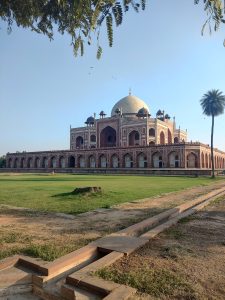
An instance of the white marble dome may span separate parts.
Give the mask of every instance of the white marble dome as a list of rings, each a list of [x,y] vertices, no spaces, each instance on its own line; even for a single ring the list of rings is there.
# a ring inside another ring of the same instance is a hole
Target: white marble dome
[[[128,95],[117,102],[113,107],[111,112],[111,116],[113,116],[117,114],[116,111],[119,109],[122,113],[124,115],[131,115],[135,114],[136,115],[140,109],[145,108],[150,114],[149,108],[145,102],[139,98],[133,95]]]

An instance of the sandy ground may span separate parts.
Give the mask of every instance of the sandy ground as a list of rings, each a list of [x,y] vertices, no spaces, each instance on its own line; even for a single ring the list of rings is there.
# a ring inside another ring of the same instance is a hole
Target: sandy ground
[[[109,270],[116,270],[124,274],[133,271],[136,275],[139,271],[143,275],[150,270],[160,271],[165,270],[175,275],[188,285],[189,288],[185,289],[178,285],[169,291],[165,285],[165,291],[161,291],[160,295],[154,295],[140,294],[131,300],[143,299],[160,299],[213,300],[225,300],[225,197],[223,196],[220,201],[216,201],[208,206],[206,208],[169,229],[161,234],[146,245],[126,258],[124,258],[114,264]],[[162,277],[160,280],[168,280]]]
[[[0,206],[0,225],[1,251],[7,251],[15,247],[20,248],[29,243],[36,244],[46,244],[65,245],[71,245],[67,251],[71,251],[81,247],[89,242],[102,236],[119,230],[148,217],[157,214],[164,210],[177,205],[225,185],[225,180],[206,186],[193,188],[174,193],[166,194],[160,197],[150,198],[123,204],[109,209],[101,209],[75,216],[62,214],[37,212],[29,209],[17,208],[6,206]]]

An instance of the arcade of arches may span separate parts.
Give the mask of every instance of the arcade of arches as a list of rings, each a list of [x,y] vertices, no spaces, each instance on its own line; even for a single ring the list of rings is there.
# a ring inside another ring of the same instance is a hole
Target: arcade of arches
[[[196,150],[190,145],[190,149],[184,149],[185,145],[173,146],[167,147],[153,145],[145,147],[135,146],[130,151],[120,148],[120,152],[118,149],[113,149],[104,150],[103,154],[99,150],[95,149],[84,151],[86,153],[78,152],[64,151],[64,153],[45,153],[42,155],[39,153],[28,154],[20,153],[22,154],[15,153],[7,156],[7,167],[17,169],[53,169],[76,168],[165,168],[210,169],[211,167],[211,159],[209,146],[202,150],[196,144]],[[215,151],[215,169],[225,169],[225,153]],[[109,130],[104,133],[106,138],[106,143],[111,143],[113,140],[113,131]],[[138,140],[139,136],[134,130],[131,134],[131,141],[134,142]]]

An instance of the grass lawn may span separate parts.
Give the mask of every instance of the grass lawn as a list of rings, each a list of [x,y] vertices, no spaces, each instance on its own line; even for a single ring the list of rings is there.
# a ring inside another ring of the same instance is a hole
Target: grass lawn
[[[0,204],[4,204],[29,208],[42,211],[48,211],[61,212],[75,214],[92,210],[98,208],[107,208],[113,205],[138,199],[150,197],[197,186],[210,184],[213,181],[209,178],[171,177],[132,176],[127,176],[119,175],[115,176],[111,175],[84,175],[62,174],[0,174]],[[72,195],[71,192],[77,187],[84,187],[86,186],[100,186],[102,189],[102,193],[84,196],[78,195]]]

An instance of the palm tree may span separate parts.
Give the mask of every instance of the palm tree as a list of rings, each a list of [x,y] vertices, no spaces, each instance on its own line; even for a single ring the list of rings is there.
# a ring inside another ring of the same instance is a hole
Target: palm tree
[[[214,117],[224,113],[225,103],[225,95],[223,95],[221,91],[213,89],[204,94],[200,102],[201,105],[203,110],[203,114],[207,115],[212,117],[211,136],[211,156],[212,174],[212,178],[215,178],[214,163],[213,143],[214,127]]]

